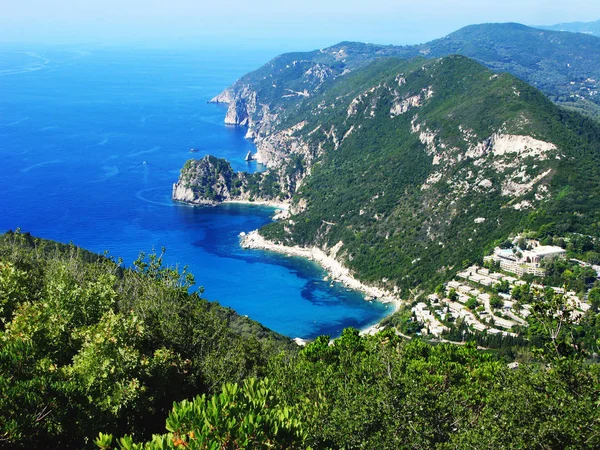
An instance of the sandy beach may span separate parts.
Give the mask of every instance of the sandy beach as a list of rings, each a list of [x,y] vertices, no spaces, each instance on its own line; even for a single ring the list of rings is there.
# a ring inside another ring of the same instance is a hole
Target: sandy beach
[[[242,204],[260,206],[266,206],[287,211],[289,207],[289,204],[281,202],[262,200],[251,201],[247,200],[225,200],[221,203],[226,204]]]
[[[241,244],[242,248],[267,250],[290,256],[296,256],[307,258],[320,264],[328,273],[331,279],[342,283],[349,288],[360,291],[380,302],[393,304],[395,312],[401,303],[401,299],[392,293],[377,287],[367,285],[354,278],[348,269],[333,257],[316,247],[308,248],[297,246],[290,247],[278,244],[268,240],[259,234],[257,229],[247,234],[240,234],[241,240]],[[377,328],[376,324],[361,331],[364,333],[371,333]]]

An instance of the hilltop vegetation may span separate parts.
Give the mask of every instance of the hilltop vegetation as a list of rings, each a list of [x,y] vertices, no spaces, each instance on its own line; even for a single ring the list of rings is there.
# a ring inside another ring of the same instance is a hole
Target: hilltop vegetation
[[[488,24],[468,26],[445,37],[420,46],[418,51],[431,57],[438,57],[454,54],[460,54],[477,60],[495,72],[507,72],[514,75],[539,89],[552,100],[561,104],[571,105],[590,100],[597,106],[600,101],[597,92],[600,81],[600,64],[598,58],[600,51],[600,39],[594,36],[553,31],[544,31],[518,24]]]
[[[270,355],[296,347],[291,341],[266,329],[261,325],[200,297],[200,291],[189,292],[194,278],[187,272],[163,266],[160,255],[142,255],[130,270],[115,261],[76,248],[33,238],[28,235],[10,233],[0,238],[0,445],[12,448],[81,448],[101,431],[147,438],[161,427],[173,402],[204,393],[213,394],[226,382],[239,382],[250,376],[262,376]]]
[[[461,346],[442,344],[434,347],[419,341],[406,342],[390,331],[371,337],[360,337],[356,330],[347,329],[331,346],[327,337],[319,338],[292,358],[275,359],[269,369],[269,379],[236,386],[225,386],[221,394],[211,399],[201,398],[175,405],[167,421],[168,434],[153,437],[151,442],[136,446],[127,438],[121,442],[120,448],[159,449],[187,446],[193,449],[245,448],[386,449],[510,449],[558,448],[565,449],[592,449],[600,445],[600,437],[597,432],[600,416],[596,403],[599,398],[599,365],[586,366],[576,359],[550,358],[548,368],[531,364],[514,371],[490,355],[477,351],[473,345]],[[113,437],[103,436],[97,442],[107,449]]]
[[[104,257],[21,234],[7,234],[0,241],[0,288],[3,321],[0,335],[0,448],[85,448],[160,449],[173,448],[218,449],[465,448],[541,448],[590,449],[599,447],[600,366],[587,364],[568,341],[574,325],[567,322],[555,341],[541,335],[533,362],[511,371],[501,358],[477,350],[473,344],[432,346],[418,340],[406,341],[390,330],[371,336],[359,336],[358,330],[348,329],[330,345],[329,336],[322,336],[300,351],[287,340],[188,291],[191,275],[162,266],[158,255],[142,258],[129,270]]]

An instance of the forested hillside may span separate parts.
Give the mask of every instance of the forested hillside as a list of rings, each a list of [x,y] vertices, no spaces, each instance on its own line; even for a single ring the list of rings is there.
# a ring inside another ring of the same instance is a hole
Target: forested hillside
[[[600,446],[600,414],[597,406],[600,390],[599,365],[587,366],[580,360],[546,355],[548,366],[533,364],[512,371],[505,363],[477,350],[471,345],[463,347],[447,344],[432,346],[419,341],[407,343],[390,331],[371,337],[359,337],[357,331],[349,329],[330,346],[326,337],[319,338],[291,359],[275,359],[270,367],[268,380],[251,381],[241,386],[226,386],[216,398],[199,398],[175,406],[166,423],[170,433],[154,437],[151,442],[136,447],[129,438],[120,442],[121,448],[159,449],[189,446],[193,449],[247,448],[252,449],[287,448],[342,449],[590,449]],[[104,448],[116,443],[110,436],[102,436],[97,442]]]
[[[508,72],[537,87],[553,101],[597,118],[600,110],[598,91],[600,84],[600,38],[592,35],[537,29],[514,23],[495,23],[468,26],[446,36],[427,43],[413,46],[400,46],[367,44],[354,42],[345,42],[320,50],[282,54],[257,70],[246,75],[213,100],[230,104],[229,123],[242,123],[250,126],[250,137],[268,130],[274,114],[278,114],[291,108],[308,97],[323,91],[325,81],[345,75],[382,57],[412,58],[419,56],[434,58],[458,54],[474,59],[496,72]]]
[[[173,402],[201,394],[218,392],[224,382],[239,382],[250,376],[263,376],[269,357],[285,349],[293,353],[296,347],[293,342],[230,310],[201,298],[198,290],[188,293],[194,278],[187,272],[163,266],[160,254],[141,255],[130,270],[117,262],[74,247],[41,240],[21,233],[8,233],[0,239],[0,446],[11,448],[79,448],[92,446],[92,440],[100,431],[133,435],[143,440],[161,428]]]
[[[324,335],[300,351],[286,339],[189,292],[191,275],[161,266],[160,256],[141,257],[131,269],[78,248],[35,239],[28,235],[9,233],[0,242],[0,299],[3,311],[0,343],[0,447],[15,448],[229,449],[476,448],[540,448],[591,449],[599,447],[600,370],[597,364],[590,365],[569,339],[578,324],[566,321],[556,336],[543,331],[556,326],[553,314],[540,316],[538,346],[517,370],[509,368],[503,359],[469,345],[442,344],[434,346],[418,340],[406,341],[391,329],[372,336],[359,336],[358,330],[348,329],[333,343]],[[541,311],[552,311],[542,296],[537,303]]]
[[[600,82],[600,65],[598,58],[600,54],[600,38],[595,36],[537,29],[518,24],[488,24],[468,26],[445,37],[417,47],[420,53],[432,57],[438,57],[454,54],[460,54],[477,60],[495,72],[508,72],[538,88],[552,100],[566,106],[574,107],[597,117],[599,110],[600,98],[597,93]]]
[[[595,122],[555,106],[537,90],[510,75],[491,72],[472,60],[456,56],[432,61],[383,59],[331,83],[322,94],[304,102],[280,122],[281,134],[304,144],[295,147],[302,151],[286,153],[286,147],[280,147],[279,158],[285,163],[301,155],[310,172],[295,195],[291,218],[262,228],[261,233],[278,242],[331,249],[363,280],[401,291],[446,281],[456,270],[483,257],[495,241],[526,229],[534,229],[553,223],[559,234],[569,231],[595,235],[599,233],[600,128]]]

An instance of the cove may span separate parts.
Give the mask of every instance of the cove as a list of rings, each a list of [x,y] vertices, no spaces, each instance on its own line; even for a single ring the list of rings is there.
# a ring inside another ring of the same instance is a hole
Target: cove
[[[19,228],[40,237],[75,244],[98,253],[106,251],[130,264],[139,253],[166,248],[165,261],[171,265],[187,265],[205,291],[204,296],[236,310],[289,337],[313,338],[321,334],[336,336],[347,326],[362,328],[377,322],[390,311],[391,306],[365,301],[362,294],[323,280],[326,273],[311,261],[240,248],[238,235],[270,222],[273,210],[265,207],[231,204],[197,209],[170,201],[171,188],[185,160],[209,154],[228,159],[236,170],[262,170],[243,160],[248,151],[255,151],[252,143],[244,139],[244,130],[222,124],[226,107],[205,102],[249,70],[257,68],[273,56],[267,52],[195,50],[79,48],[30,48],[0,47],[0,231]]]

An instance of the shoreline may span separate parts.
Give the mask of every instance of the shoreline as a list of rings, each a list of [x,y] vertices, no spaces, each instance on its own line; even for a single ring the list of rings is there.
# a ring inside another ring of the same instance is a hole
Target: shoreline
[[[221,202],[220,204],[239,204],[261,206],[266,206],[287,211],[290,206],[288,203],[272,201],[268,200],[257,200],[253,201],[247,200],[232,200],[228,199]]]
[[[229,199],[218,202],[195,203],[187,200],[171,197],[171,200],[175,203],[182,205],[193,207],[217,207],[221,205],[228,204],[237,204],[255,206],[264,206],[276,209],[277,210],[281,210],[281,213],[288,213],[290,206],[288,203],[271,201],[267,200],[257,200],[253,201],[247,200],[231,200]]]
[[[361,282],[352,276],[349,270],[333,257],[327,254],[322,250],[316,247],[307,248],[298,246],[290,247],[275,243],[266,239],[258,233],[258,229],[247,233],[240,233],[240,244],[242,248],[249,249],[267,250],[288,256],[295,256],[308,259],[317,263],[325,270],[332,281],[336,281],[354,290],[360,291],[368,296],[373,297],[374,301],[393,305],[393,310],[387,315],[394,314],[402,304],[402,300],[392,293],[383,289],[374,286],[370,286]],[[360,334],[373,334],[380,330],[380,322],[366,327],[360,330]]]

